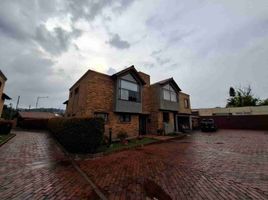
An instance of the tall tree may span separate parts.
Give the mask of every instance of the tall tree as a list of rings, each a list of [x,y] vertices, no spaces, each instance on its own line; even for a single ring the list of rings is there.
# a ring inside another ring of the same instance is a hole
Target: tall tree
[[[250,86],[249,86],[245,88],[238,88],[236,91],[234,88],[230,87],[229,91],[229,95],[230,97],[228,98],[226,107],[237,107],[250,106],[254,106],[258,105],[258,104],[260,100],[257,98],[252,94],[252,90]]]

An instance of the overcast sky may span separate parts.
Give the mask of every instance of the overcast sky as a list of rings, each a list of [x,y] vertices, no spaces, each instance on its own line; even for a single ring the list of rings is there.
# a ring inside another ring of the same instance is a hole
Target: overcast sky
[[[230,85],[235,87],[251,85],[255,96],[262,98],[268,98],[268,0],[262,0],[128,0],[0,0],[0,68],[8,78],[6,85],[5,92],[13,98],[12,102],[15,107],[17,95],[21,96],[20,107],[35,106],[37,96],[49,96],[49,99],[40,99],[39,107],[48,107],[65,108],[62,104],[68,97],[68,90],[76,80],[82,76],[88,69],[110,74],[134,64],[138,71],[143,71],[150,74],[152,83],[172,76],[183,91],[191,95],[192,108],[225,106]]]

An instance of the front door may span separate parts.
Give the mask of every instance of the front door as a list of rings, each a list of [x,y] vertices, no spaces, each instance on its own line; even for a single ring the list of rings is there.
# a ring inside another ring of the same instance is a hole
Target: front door
[[[147,130],[146,125],[146,119],[147,119],[145,115],[140,115],[139,118],[139,134],[141,135],[145,135],[147,131],[145,130]]]

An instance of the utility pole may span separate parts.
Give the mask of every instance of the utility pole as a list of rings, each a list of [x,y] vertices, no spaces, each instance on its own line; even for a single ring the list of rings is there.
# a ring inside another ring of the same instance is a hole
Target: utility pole
[[[38,108],[38,105],[39,99],[44,98],[50,98],[47,96],[43,97],[39,97],[38,95],[36,103],[36,108]]]
[[[16,107],[16,110],[18,110],[19,100],[20,102],[20,96],[18,96]]]

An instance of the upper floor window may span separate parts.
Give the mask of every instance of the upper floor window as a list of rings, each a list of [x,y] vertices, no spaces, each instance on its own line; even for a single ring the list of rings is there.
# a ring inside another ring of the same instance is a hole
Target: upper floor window
[[[173,102],[177,102],[177,95],[175,91],[170,85],[171,84],[169,84],[165,85],[162,89],[163,89],[163,96],[164,100],[172,101]]]
[[[119,98],[123,100],[131,101],[136,102],[140,102],[140,86],[136,83],[124,80],[121,79],[119,82]]]
[[[2,85],[2,84],[1,80],[0,83],[0,89]]]
[[[184,99],[184,107],[186,108],[190,108],[189,101],[188,99]]]
[[[70,92],[70,99],[72,96],[72,92]]]

